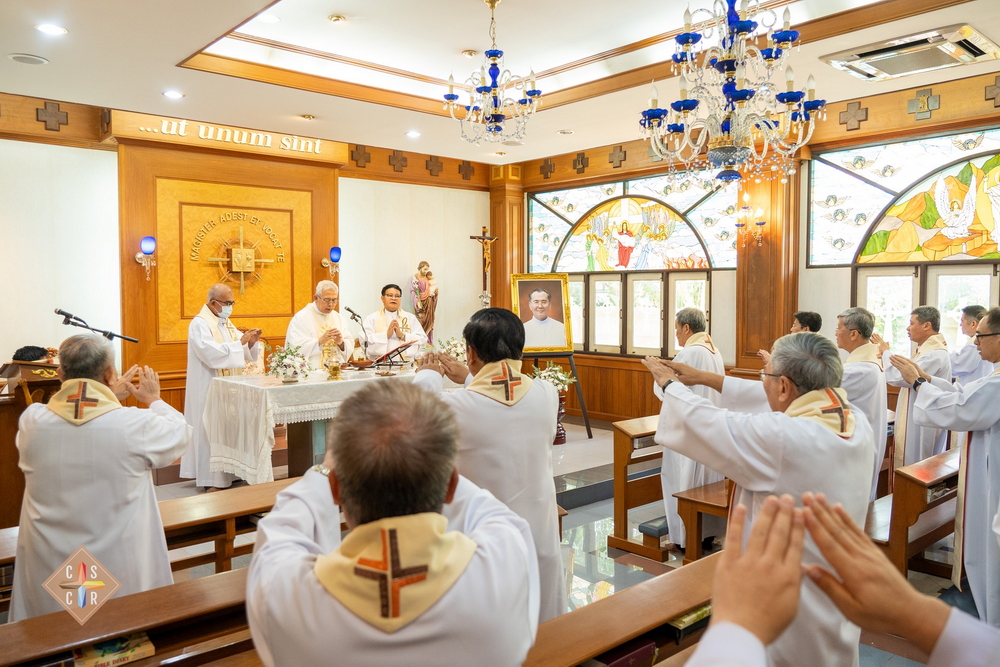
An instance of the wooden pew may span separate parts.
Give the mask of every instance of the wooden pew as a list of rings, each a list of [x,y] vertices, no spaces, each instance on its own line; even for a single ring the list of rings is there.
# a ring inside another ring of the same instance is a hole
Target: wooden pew
[[[700,638],[700,632],[685,637],[678,646],[657,630],[669,621],[710,601],[715,570],[720,554],[713,554],[692,564],[646,581],[540,625],[535,645],[528,654],[524,667],[573,667],[638,637],[645,636],[657,642],[660,659],[685,650]]]
[[[656,544],[640,543],[629,538],[628,510],[663,499],[659,474],[650,474],[629,480],[628,466],[632,464],[662,459],[662,447],[651,443],[656,430],[658,417],[651,416],[612,423],[614,428],[613,480],[614,490],[613,533],[606,538],[608,546],[633,553],[662,563],[668,559],[669,549],[659,546],[659,540],[655,540]],[[639,453],[646,449],[649,453]]]
[[[911,465],[898,468],[894,473],[893,494],[878,499],[870,505],[865,527],[868,535],[883,551],[904,576],[911,569],[946,578],[951,577],[951,566],[923,558],[921,554],[925,549],[954,532],[960,451],[956,449],[947,451]]]
[[[686,534],[686,542],[684,566],[702,557],[703,521],[703,514],[728,518],[734,482],[728,479],[674,494],[678,502],[678,513],[684,523]]]

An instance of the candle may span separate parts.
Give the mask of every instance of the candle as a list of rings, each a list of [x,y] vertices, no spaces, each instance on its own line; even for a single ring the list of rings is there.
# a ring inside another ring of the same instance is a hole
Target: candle
[[[786,69],[785,76],[787,87],[788,92],[794,92],[794,75],[792,67],[788,66]]]
[[[735,77],[737,82],[735,82],[737,90],[743,89],[745,76],[745,69],[742,63],[736,68]]]
[[[810,74],[807,80],[807,92],[808,100],[811,101],[815,99],[815,80],[812,74]]]
[[[790,20],[791,16],[789,8],[786,7],[783,14],[783,21],[784,25],[783,30],[788,31],[790,28]]]
[[[529,74],[530,86],[530,90],[536,90],[536,76],[532,69]]]
[[[684,32],[687,33],[691,32],[691,26],[692,16],[688,5],[684,13]]]
[[[685,101],[688,97],[688,92],[687,88],[688,82],[685,74],[680,75],[680,99]]]
[[[747,16],[748,4],[748,0],[741,0],[739,15],[741,20],[746,20]]]
[[[454,94],[454,79],[453,74],[450,74],[448,81],[448,94],[450,95]]]
[[[648,101],[650,109],[654,109],[658,108],[658,93],[657,89],[654,84],[651,88],[649,101]]]
[[[486,84],[486,80],[485,67],[481,67],[480,74],[480,86],[485,86]]]

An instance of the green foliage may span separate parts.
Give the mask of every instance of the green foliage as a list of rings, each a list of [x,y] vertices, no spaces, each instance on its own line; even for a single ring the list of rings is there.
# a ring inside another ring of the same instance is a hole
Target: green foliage
[[[876,232],[870,236],[862,252],[862,256],[874,255],[885,251],[889,239],[890,231],[882,230]]]
[[[974,172],[973,166],[971,162],[966,164],[959,174],[956,177],[958,181],[967,186],[970,186],[972,177]]]
[[[936,205],[933,198],[929,193],[924,193],[925,210],[917,222],[925,229],[933,229],[941,216],[937,209]]]
[[[1000,153],[992,157],[984,164],[982,168],[983,172],[988,173],[993,169],[1000,166]]]

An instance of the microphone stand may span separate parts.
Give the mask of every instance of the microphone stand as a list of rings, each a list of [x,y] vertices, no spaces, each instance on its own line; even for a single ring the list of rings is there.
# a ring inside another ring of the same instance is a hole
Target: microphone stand
[[[62,325],[69,325],[89,330],[106,337],[110,342],[117,338],[138,344],[138,339],[113,332],[109,330],[102,330],[92,327],[80,318],[76,318],[76,322],[68,316],[64,316]]]
[[[350,319],[358,323],[361,331],[364,335],[363,344],[364,355],[366,360],[368,359],[367,349],[369,344],[367,332],[364,327],[363,322],[359,315],[350,310],[351,314]]]

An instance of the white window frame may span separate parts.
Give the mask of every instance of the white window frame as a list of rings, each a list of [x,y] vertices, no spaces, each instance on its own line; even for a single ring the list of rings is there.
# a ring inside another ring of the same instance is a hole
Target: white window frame
[[[663,273],[628,273],[626,277],[626,288],[625,297],[627,312],[625,338],[626,354],[658,356],[662,354],[664,332],[663,328],[664,320],[664,299],[667,290],[663,287]],[[660,330],[661,346],[656,348],[633,346],[633,336],[635,325],[634,307],[635,303],[634,292],[634,284],[636,282],[661,282],[661,294],[659,326]]]
[[[991,276],[989,303],[978,304],[988,308],[998,306],[1000,297],[1000,276],[994,272],[994,265],[966,265],[943,263],[926,267],[927,271],[926,304],[936,306],[938,302],[938,278],[942,276],[983,275]]]
[[[913,265],[905,266],[877,267],[858,267],[857,272],[857,302],[859,307],[867,308],[868,279],[872,277],[903,276],[912,279],[911,305],[910,312],[920,304],[920,273],[921,267]],[[911,343],[911,354],[915,351],[916,345]],[[876,331],[875,333],[882,334],[883,332]]]
[[[620,299],[624,300],[627,295],[621,273],[608,272],[588,274],[588,297],[587,302],[588,314],[587,321],[589,342],[587,351],[615,354],[621,354],[623,346],[600,345],[596,343],[596,298],[597,294],[596,282],[612,282],[617,279],[621,284]],[[620,325],[624,313],[620,301],[619,314],[619,321]],[[624,334],[620,329],[620,339]]]
[[[666,308],[669,308],[670,316],[667,320],[667,328],[665,334],[667,341],[666,349],[669,357],[675,357],[679,350],[674,332],[674,317],[678,309],[675,308],[676,300],[676,283],[680,281],[703,280],[706,284],[705,297],[706,301],[705,308],[706,318],[710,317],[708,310],[711,300],[709,272],[684,272],[672,272],[668,274],[667,299]],[[709,318],[707,331],[711,332],[711,321]]]

